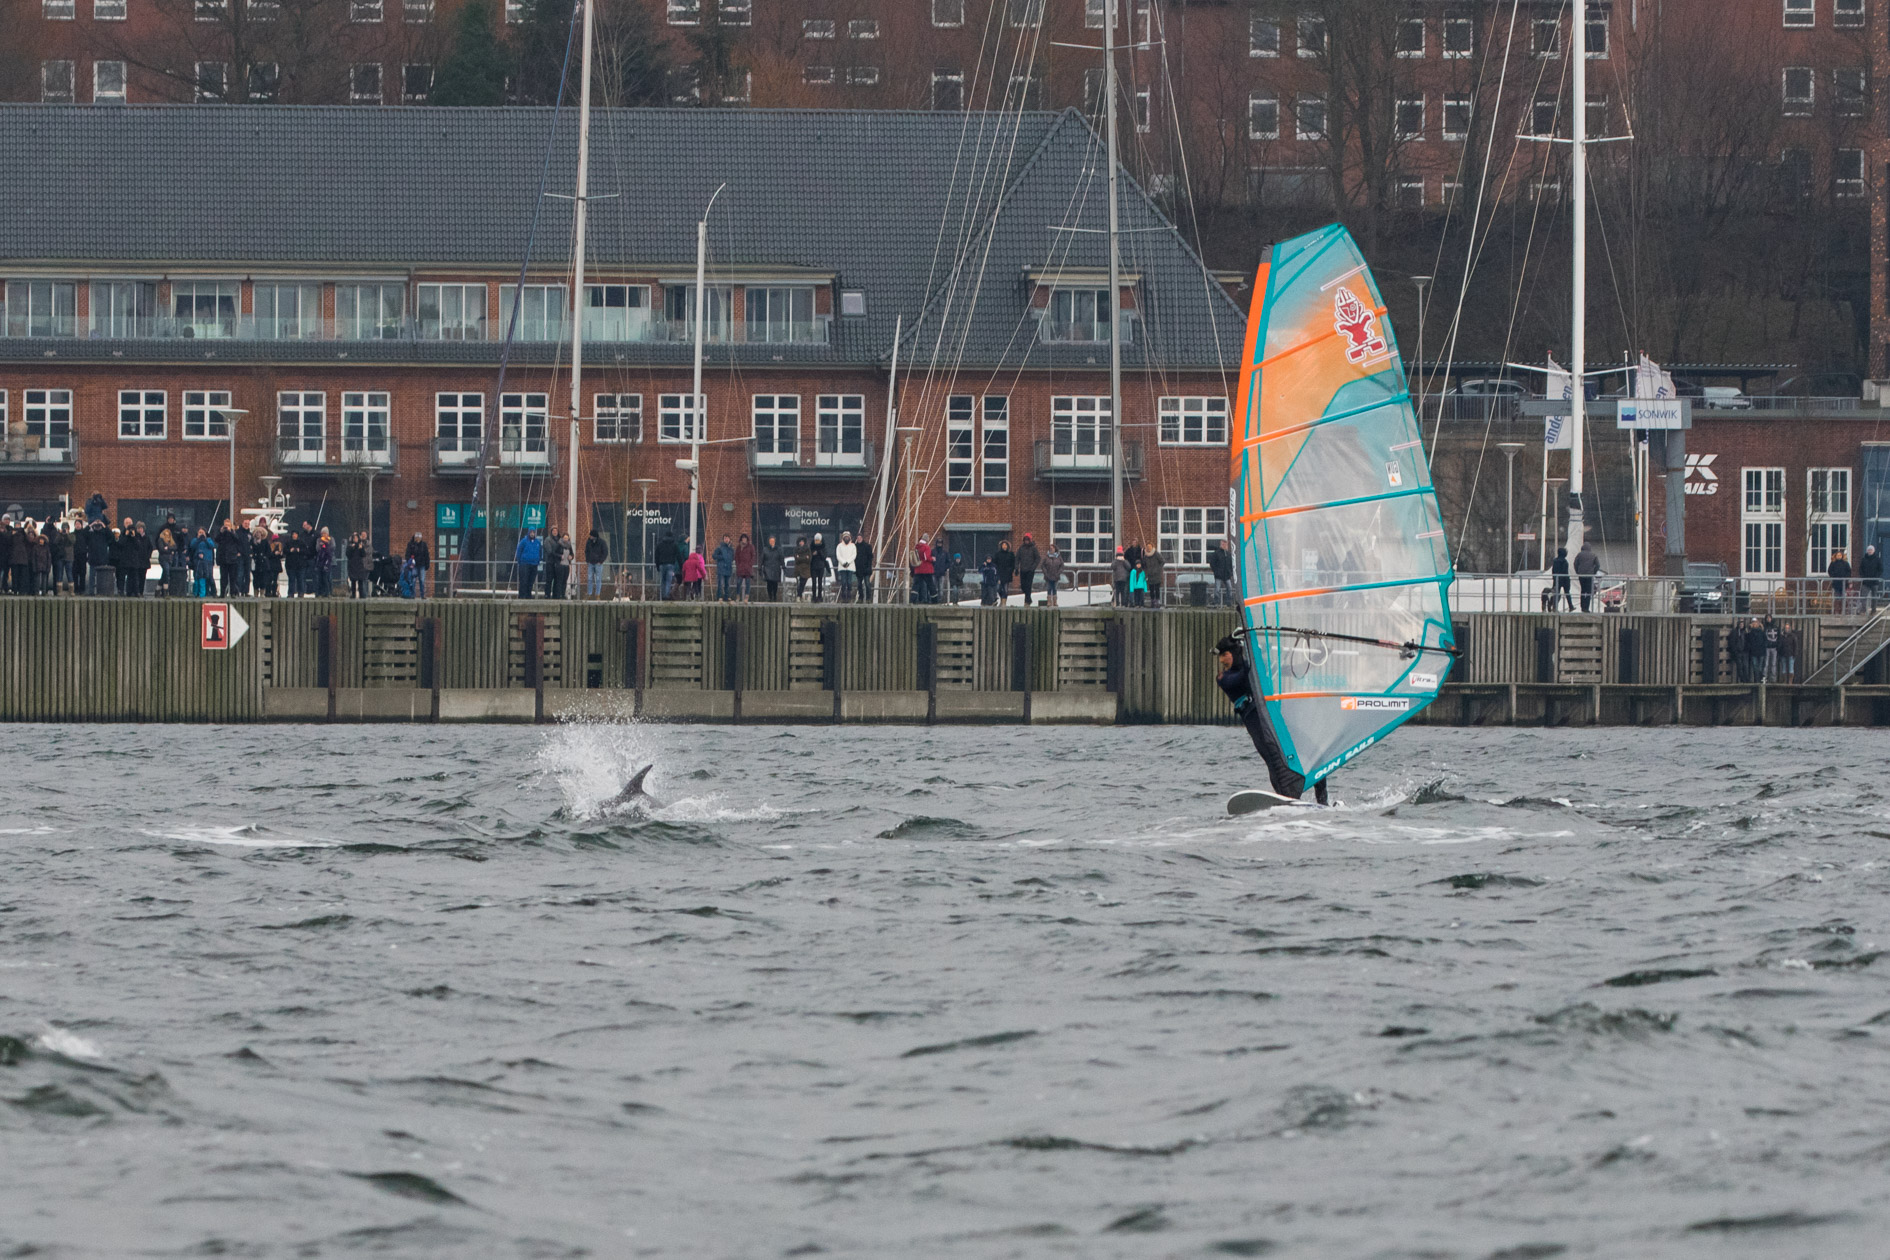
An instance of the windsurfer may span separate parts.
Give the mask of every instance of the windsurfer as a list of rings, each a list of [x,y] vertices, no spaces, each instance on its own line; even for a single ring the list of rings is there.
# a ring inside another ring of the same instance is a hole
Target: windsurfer
[[[1290,767],[1266,715],[1265,707],[1256,697],[1245,644],[1236,635],[1222,637],[1215,647],[1221,671],[1216,682],[1233,704],[1260,755],[1266,764],[1274,792],[1289,799],[1299,799],[1307,788],[1304,778]],[[1329,804],[1327,784],[1323,779],[1314,785],[1315,797],[1320,805]]]

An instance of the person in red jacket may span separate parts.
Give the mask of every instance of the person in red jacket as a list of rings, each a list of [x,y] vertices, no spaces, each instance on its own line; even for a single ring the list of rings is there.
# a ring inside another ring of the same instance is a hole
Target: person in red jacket
[[[925,604],[936,603],[936,583],[933,553],[928,536],[922,535],[914,549],[913,584],[912,602]]]
[[[684,561],[682,568],[682,578],[686,591],[685,598],[698,600],[702,599],[703,585],[707,571],[706,560],[699,549],[690,554]]]

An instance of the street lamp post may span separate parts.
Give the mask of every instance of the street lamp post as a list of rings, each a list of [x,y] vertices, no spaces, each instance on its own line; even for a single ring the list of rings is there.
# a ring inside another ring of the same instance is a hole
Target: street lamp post
[[[1521,442],[1500,442],[1499,447],[1505,452],[1508,462],[1508,489],[1505,524],[1506,544],[1506,553],[1509,573],[1513,575],[1516,571],[1514,546],[1515,536],[1513,515],[1514,509],[1514,463],[1517,453],[1524,448]]]
[[[236,417],[248,414],[247,409],[222,408],[219,414],[223,417],[227,432],[229,451],[229,499],[228,518],[234,523],[240,523],[240,516],[235,496],[235,461]]]
[[[901,460],[906,477],[902,508],[903,526],[901,532],[902,546],[909,555],[916,548],[915,529],[918,510],[914,502],[913,483],[919,470],[913,466],[912,451],[914,438],[923,433],[923,429],[915,426],[899,426],[896,431],[903,440]],[[912,566],[902,563],[900,567],[907,577],[908,605],[914,601]],[[933,567],[936,574],[936,558]]]
[[[647,509],[650,487],[655,484],[655,478],[635,478],[635,482],[641,489],[642,508],[641,523],[641,535],[638,585],[640,601],[647,601],[647,581],[649,565],[648,546],[648,520]]]

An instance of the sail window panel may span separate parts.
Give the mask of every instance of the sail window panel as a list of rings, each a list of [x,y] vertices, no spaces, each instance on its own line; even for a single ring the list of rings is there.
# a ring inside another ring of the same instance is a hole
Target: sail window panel
[[[384,391],[343,392],[342,399],[342,449],[344,461],[383,464],[390,461],[391,395]]]
[[[1227,425],[1228,405],[1225,396],[1178,396],[1159,399],[1160,441],[1161,445],[1222,446],[1228,441]]]
[[[321,392],[285,391],[278,394],[278,419],[277,442],[278,457],[282,462],[321,464],[325,458],[325,394]]]
[[[171,286],[171,308],[181,336],[196,338],[230,338],[236,335],[240,285],[235,282],[174,281]]]
[[[948,395],[946,407],[946,494],[953,496],[968,496],[974,493],[975,423],[975,396],[968,394]]]
[[[986,395],[982,401],[981,436],[981,494],[988,496],[1007,496],[1009,489],[1009,460],[1010,444],[1008,396]]]
[[[485,284],[422,284],[417,286],[417,307],[418,335],[422,340],[481,341],[486,340],[487,292]]]
[[[1220,506],[1207,507],[1162,507],[1158,509],[1158,547],[1170,563],[1193,568],[1205,567],[1208,553],[1215,543],[1227,537],[1227,508]]]
[[[1247,595],[1291,595],[1301,605],[1340,609],[1354,606],[1373,590],[1390,589],[1379,584],[1436,579],[1443,539],[1434,535],[1442,528],[1430,495],[1415,494],[1274,516],[1254,524],[1256,568],[1248,573]]]
[[[494,330],[495,339],[503,340],[509,337],[520,342],[561,342],[565,334],[569,291],[566,285],[529,284],[523,287],[523,298],[519,298],[519,286],[511,283],[500,286],[500,318]],[[610,340],[614,338],[593,334],[588,316],[584,335],[593,340]],[[513,323],[513,307],[516,300],[519,304],[516,328]]]
[[[594,394],[593,411],[594,441],[613,445],[641,443],[643,435],[643,406],[641,393]]]
[[[865,465],[864,440],[864,396],[855,394],[817,395],[816,422],[816,447],[813,460],[816,466],[855,467]]]
[[[118,395],[119,439],[124,440],[162,440],[166,437],[167,395],[164,390],[120,390]]]
[[[752,436],[755,463],[759,466],[792,466],[798,463],[800,443],[801,400],[798,395],[757,394],[752,399]]]
[[[230,391],[210,390],[206,391],[185,391],[182,397],[182,417],[183,437],[187,440],[227,440],[231,434],[230,420],[226,412],[233,405]]]
[[[1112,508],[1106,506],[1053,506],[1051,516],[1052,542],[1072,566],[1095,567],[1110,564],[1115,546]]]

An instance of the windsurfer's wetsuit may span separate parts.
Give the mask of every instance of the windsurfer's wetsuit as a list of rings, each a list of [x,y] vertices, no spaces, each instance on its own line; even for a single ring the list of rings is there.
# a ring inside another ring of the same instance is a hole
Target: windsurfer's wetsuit
[[[1244,649],[1234,651],[1235,665],[1218,676],[1217,683],[1231,701],[1268,769],[1275,794],[1297,800],[1304,794],[1306,783],[1303,776],[1291,769],[1267,718],[1265,708],[1255,697],[1250,669]],[[1322,780],[1315,785],[1316,800],[1321,804],[1328,803],[1326,783]]]

